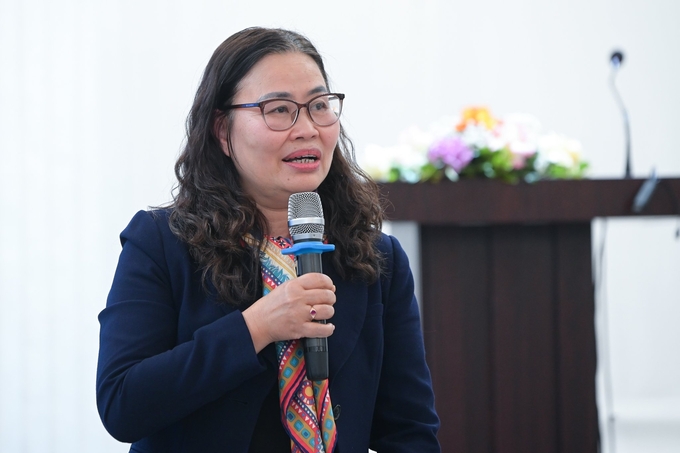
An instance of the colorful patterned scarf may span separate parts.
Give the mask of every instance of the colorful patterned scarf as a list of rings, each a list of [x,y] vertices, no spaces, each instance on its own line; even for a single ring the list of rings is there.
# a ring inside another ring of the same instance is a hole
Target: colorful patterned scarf
[[[333,453],[337,439],[336,427],[330,399],[328,380],[311,382],[306,376],[304,354],[301,341],[296,340],[276,342],[277,356],[279,364],[278,377],[282,422],[291,440],[291,453]],[[266,241],[264,250],[260,249],[260,259],[263,282],[263,295],[267,294],[279,285],[288,280],[296,277],[295,260],[293,256],[281,254],[281,250],[292,246],[285,238],[271,239]],[[253,244],[254,238],[246,238],[248,243]]]

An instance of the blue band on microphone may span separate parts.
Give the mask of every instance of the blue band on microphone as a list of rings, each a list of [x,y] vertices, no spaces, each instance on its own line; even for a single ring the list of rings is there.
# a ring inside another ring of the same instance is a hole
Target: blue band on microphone
[[[332,244],[325,244],[321,242],[317,241],[310,241],[308,242],[302,242],[294,244],[292,247],[285,249],[281,250],[281,254],[287,255],[291,254],[297,256],[313,253],[322,253],[331,251],[335,250],[335,246]]]

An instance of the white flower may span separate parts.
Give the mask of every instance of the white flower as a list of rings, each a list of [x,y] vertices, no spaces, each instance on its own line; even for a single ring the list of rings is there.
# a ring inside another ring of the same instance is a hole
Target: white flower
[[[527,156],[536,153],[541,126],[540,122],[536,117],[526,114],[515,113],[510,115],[506,116],[498,128],[498,132],[497,140],[504,144],[500,146],[507,146],[512,153]]]
[[[388,148],[373,144],[368,144],[363,152],[359,157],[359,165],[373,178],[379,181],[386,180],[390,169],[392,151]]]
[[[572,139],[559,134],[552,133],[539,137],[538,144],[539,158],[537,163],[539,168],[543,169],[550,164],[554,164],[569,168],[575,167],[581,161],[582,145],[578,140]]]
[[[370,176],[379,181],[387,180],[388,174],[392,168],[398,168],[405,177],[413,179],[420,176],[419,170],[427,161],[426,150],[417,150],[406,144],[400,144],[389,147],[383,147],[373,144],[366,145],[366,147],[360,162],[361,166]]]
[[[469,124],[464,130],[461,135],[461,139],[468,147],[481,149],[484,148],[488,148],[492,150],[496,150],[502,148],[502,146],[496,148],[496,143],[492,134],[485,126],[481,125]]]
[[[399,144],[391,148],[392,156],[392,164],[397,167],[407,169],[418,168],[426,163],[427,161],[426,149],[417,149],[407,144]]]

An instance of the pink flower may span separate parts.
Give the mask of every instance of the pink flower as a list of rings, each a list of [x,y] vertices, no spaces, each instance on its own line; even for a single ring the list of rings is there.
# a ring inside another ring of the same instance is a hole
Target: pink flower
[[[474,156],[473,151],[457,136],[446,137],[434,143],[428,150],[428,159],[432,162],[442,162],[453,169],[458,173],[470,163]]]

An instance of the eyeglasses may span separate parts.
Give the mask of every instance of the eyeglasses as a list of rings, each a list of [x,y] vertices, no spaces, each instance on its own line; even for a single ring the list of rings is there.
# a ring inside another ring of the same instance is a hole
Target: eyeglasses
[[[316,125],[324,127],[332,125],[338,121],[342,111],[343,101],[346,95],[338,93],[326,93],[315,97],[303,104],[287,99],[269,99],[262,102],[232,105],[224,107],[224,110],[240,108],[250,108],[259,107],[266,124],[271,130],[278,131],[283,131],[291,128],[296,122],[299,116],[300,109],[306,108],[310,118]]]

